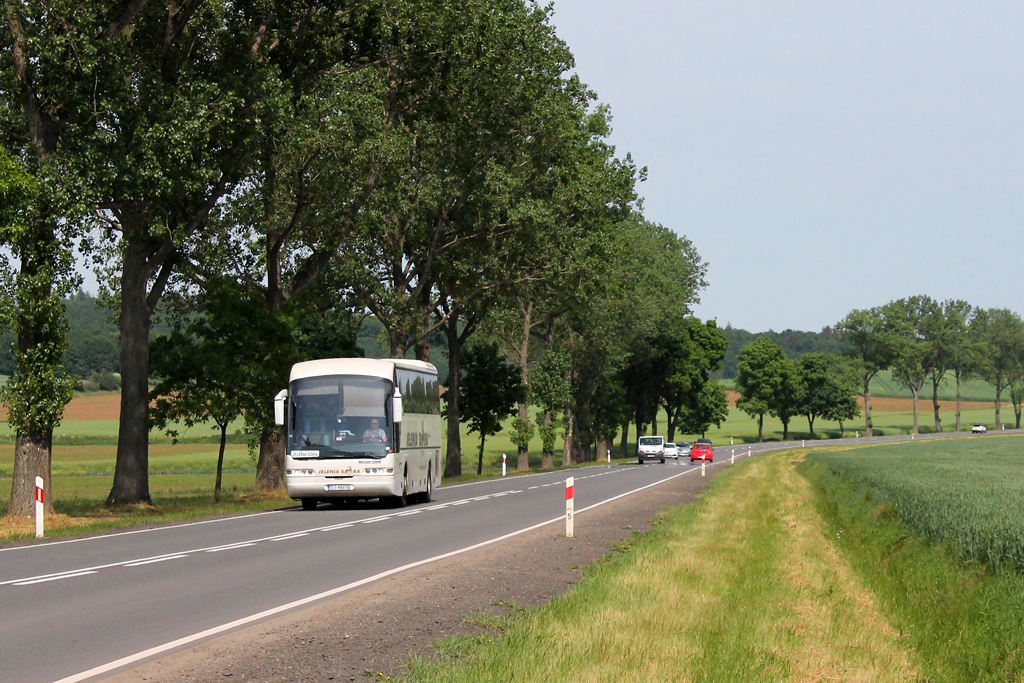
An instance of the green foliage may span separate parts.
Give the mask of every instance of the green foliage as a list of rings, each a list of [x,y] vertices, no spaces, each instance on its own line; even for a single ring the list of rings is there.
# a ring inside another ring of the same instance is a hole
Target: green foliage
[[[536,415],[537,426],[537,430],[542,442],[542,451],[545,453],[551,453],[554,449],[559,429],[561,426],[561,419],[559,415],[553,413],[550,423],[545,423],[545,413],[539,411]]]
[[[948,441],[881,446],[865,450],[812,453],[807,462],[821,464],[834,475],[850,482],[863,491],[870,491],[873,500],[891,503],[894,513],[909,526],[935,543],[948,544],[960,557],[987,565],[994,571],[1006,568],[1024,570],[1024,501],[1019,494],[1024,482],[1024,459],[1018,438],[975,437]]]
[[[536,426],[533,422],[517,417],[513,419],[509,432],[510,439],[514,445],[521,449],[528,449],[530,442],[536,431]]]
[[[682,433],[689,434],[699,434],[703,436],[712,425],[719,427],[729,418],[729,406],[726,391],[719,383],[713,380],[708,380],[703,383],[698,390],[689,392],[683,406],[679,428]]]
[[[470,431],[480,433],[481,441],[478,462],[478,475],[481,471],[485,438],[498,433],[502,427],[502,420],[515,412],[518,403],[526,400],[526,387],[521,383],[519,368],[507,363],[499,353],[497,344],[482,344],[465,348],[463,355],[462,369],[464,373],[460,385],[460,406],[462,417],[468,421]]]
[[[760,337],[767,337],[779,345],[790,359],[798,360],[808,353],[842,353],[848,346],[841,340],[832,327],[827,326],[819,332],[788,330],[781,332],[768,331],[756,333],[726,325],[722,331],[728,341],[728,350],[722,362],[722,370],[715,375],[727,379],[734,379],[737,371],[739,354],[745,346]]]
[[[208,283],[206,292],[200,296],[193,317],[175,319],[170,334],[153,340],[151,368],[158,381],[151,394],[156,403],[151,417],[153,425],[175,435],[175,422],[180,421],[189,427],[211,420],[223,428],[241,414],[245,415],[250,435],[257,434],[267,418],[272,388],[285,385],[290,366],[298,357],[291,330],[282,320],[268,313],[265,305],[257,295],[243,291],[233,282],[222,278]],[[292,360],[283,364],[268,362],[268,358],[277,358],[283,352],[292,354]]]
[[[736,386],[740,394],[737,406],[762,424],[764,415],[773,411],[777,394],[786,382],[789,370],[788,361],[779,346],[766,337],[762,337],[745,347],[739,358]],[[759,441],[763,435],[759,427]]]

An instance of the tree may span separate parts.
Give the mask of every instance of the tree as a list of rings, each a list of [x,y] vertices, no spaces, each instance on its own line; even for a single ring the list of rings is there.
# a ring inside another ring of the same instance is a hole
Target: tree
[[[541,358],[538,365],[534,368],[530,385],[530,389],[542,408],[537,417],[538,430],[542,441],[542,469],[554,468],[553,449],[559,423],[558,417],[564,412],[571,399],[571,388],[567,380],[570,367],[570,361],[567,355],[558,349],[548,349]]]
[[[39,165],[42,182],[27,173],[0,146],[0,242],[19,263],[17,274],[6,258],[3,269],[3,296],[1,312],[5,325],[17,333],[14,375],[2,389],[0,399],[8,406],[8,420],[16,432],[14,469],[8,514],[21,516],[33,514],[35,503],[35,477],[42,477],[45,490],[51,491],[52,430],[60,423],[64,408],[72,396],[74,378],[68,375],[61,360],[67,347],[67,327],[62,299],[76,285],[69,253],[58,238],[59,227],[48,209],[60,204],[64,187],[59,178],[52,176],[59,164],[51,160]],[[52,494],[45,501],[46,512],[52,512]]]
[[[943,303],[943,312],[946,324],[946,336],[945,340],[948,368],[953,371],[956,384],[957,403],[955,431],[962,432],[961,417],[962,395],[962,384],[976,373],[981,359],[977,325],[975,323],[979,310],[964,301],[958,300],[948,300]]]
[[[855,398],[857,378],[853,366],[838,355],[825,353],[808,353],[801,357],[799,363],[803,390],[800,410],[807,418],[811,436],[815,439],[814,420],[819,417],[829,420],[839,421],[842,429],[842,421],[854,417],[859,411]]]
[[[866,436],[873,437],[873,426],[871,418],[870,383],[877,373],[889,367],[894,357],[895,340],[885,328],[881,308],[851,311],[835,328],[839,338],[851,346],[847,352],[850,356],[857,359],[864,403]]]
[[[680,426],[682,432],[688,434],[699,434],[703,437],[712,425],[719,427],[729,417],[729,407],[727,394],[723,386],[715,380],[706,380],[698,389],[689,391],[683,405]]]
[[[788,440],[790,419],[795,416],[800,414],[803,398],[803,386],[798,364],[794,361],[787,358],[782,364],[780,380],[770,407],[770,414],[780,419],[783,425],[783,440]]]
[[[891,302],[881,308],[881,313],[884,327],[893,342],[893,353],[891,364],[894,378],[913,393],[913,434],[919,433],[919,395],[925,381],[936,373],[944,372],[944,364],[937,337],[941,334],[941,309],[935,301],[926,296],[914,296]]]
[[[262,300],[253,293],[244,291],[233,281],[221,278],[208,283],[208,289],[198,298],[196,311],[186,319],[176,319],[170,335],[155,338],[151,351],[151,367],[158,381],[150,395],[155,404],[151,417],[152,424],[177,439],[177,421],[189,428],[212,420],[221,432],[214,496],[214,502],[220,502],[223,459],[228,425],[244,413],[248,422],[266,409],[261,405],[267,402],[267,387],[279,386],[290,365],[283,370],[268,361],[272,358],[281,358],[281,348],[295,350],[292,332],[278,319],[268,314]]]
[[[763,416],[773,410],[778,396],[787,380],[788,362],[782,349],[767,337],[761,337],[745,347],[739,356],[737,369],[736,386],[740,394],[737,404],[745,413],[758,419],[758,442],[763,442]]]
[[[503,419],[514,414],[517,403],[522,400],[526,389],[519,379],[517,368],[507,363],[500,355],[496,344],[482,344],[465,349],[463,361],[464,376],[461,383],[462,393],[460,400],[463,414],[469,423],[471,432],[476,431],[481,435],[477,473],[481,475],[484,448],[486,436],[497,434],[501,429],[501,423]]]
[[[995,428],[999,430],[1002,426],[1000,418],[1001,397],[1002,391],[1009,387],[1012,380],[1014,367],[1024,348],[1024,324],[1019,315],[1007,309],[991,309],[978,313],[975,323],[978,327],[978,336],[983,347],[980,374],[995,387]]]

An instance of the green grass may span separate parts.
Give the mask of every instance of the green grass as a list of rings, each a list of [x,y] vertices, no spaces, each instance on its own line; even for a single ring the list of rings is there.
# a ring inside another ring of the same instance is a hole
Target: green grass
[[[882,371],[870,382],[872,396],[896,398],[912,398],[912,392],[894,379],[890,371]],[[995,387],[983,379],[973,379],[964,383],[961,389],[961,398],[965,401],[972,401],[995,402]],[[956,401],[956,386],[955,377],[952,372],[947,372],[944,383],[939,386],[939,400]],[[930,401],[932,394],[932,387],[929,379],[921,390],[921,398],[927,397]],[[1001,397],[1004,402],[1009,402],[1009,392],[1004,390]]]
[[[895,490],[912,489],[913,478],[922,481],[919,491],[933,491],[935,509],[949,530],[977,525],[989,529],[1006,526],[998,519],[992,520],[987,509],[1003,503],[1007,518],[1019,517],[1021,468],[1022,436],[870,447],[841,453],[821,453],[809,456],[803,473],[819,488],[818,506],[828,523],[827,532],[839,544],[860,579],[869,587],[897,630],[918,655],[923,680],[957,683],[1024,680],[1024,577],[1020,573],[962,559],[963,549],[956,542],[938,543],[902,519],[893,500],[881,500],[856,472],[867,474],[869,481],[904,480]],[[937,480],[940,472],[952,480],[948,486]],[[846,467],[855,460],[863,460],[864,467]],[[851,477],[834,474],[832,463]],[[1001,476],[1010,477],[1008,482],[993,481]],[[888,469],[901,473],[888,478]]]
[[[617,552],[588,568],[583,582],[535,612],[515,611],[488,639],[463,637],[437,643],[437,659],[413,659],[406,679],[420,683],[524,681],[632,682],[691,681],[711,682],[812,680],[911,681],[912,668],[907,654],[875,611],[864,607],[863,593],[829,551],[830,542],[821,535],[812,489],[788,464],[788,454],[773,454],[730,469],[714,479],[713,490],[700,503],[677,506],[659,516],[652,531],[632,536]]]
[[[985,564],[997,572],[1004,566],[1024,569],[1024,441],[1021,437],[989,436],[874,447],[865,451],[825,452],[808,455],[808,463],[820,465],[830,476],[842,479],[860,490],[871,499],[891,506],[893,514],[918,533],[935,543],[946,544],[962,558]]]

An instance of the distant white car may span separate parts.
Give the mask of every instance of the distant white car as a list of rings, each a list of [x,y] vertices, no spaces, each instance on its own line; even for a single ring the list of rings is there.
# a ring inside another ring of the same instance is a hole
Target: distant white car
[[[638,449],[638,460],[641,465],[647,460],[659,460],[662,465],[665,461],[665,454],[664,450],[665,442],[663,436],[643,436],[639,438]]]
[[[666,443],[664,446],[664,453],[667,458],[671,458],[678,459],[679,455],[677,444],[673,443]]]
[[[971,433],[978,434],[983,434],[987,433],[987,426],[983,424],[975,424],[972,428]]]

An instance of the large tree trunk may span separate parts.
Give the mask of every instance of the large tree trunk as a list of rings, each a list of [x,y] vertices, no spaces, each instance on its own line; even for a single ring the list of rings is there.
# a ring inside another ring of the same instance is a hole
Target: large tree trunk
[[[275,426],[265,431],[260,437],[260,446],[255,485],[256,491],[272,491],[281,489],[285,487],[284,466],[285,462],[286,444],[283,428]]]
[[[553,450],[543,450],[541,468],[544,469],[553,469],[554,465]],[[552,422],[552,415],[550,411],[545,411],[544,422],[545,427],[549,429]]]
[[[224,423],[220,425],[221,433],[215,483],[214,496],[214,503],[219,503],[221,498],[222,480],[223,463],[226,444],[226,430],[229,423]]]
[[[758,415],[758,443],[763,443],[763,421],[764,417],[763,413]]]
[[[629,457],[628,452],[628,439],[629,421],[627,420],[622,423],[622,434],[620,442],[620,459],[626,459]]]
[[[962,379],[958,372],[956,378],[956,392],[957,396],[956,419],[956,424],[955,428],[956,432],[962,431],[961,416],[962,401],[961,397]]]
[[[941,433],[942,429],[940,415],[940,405],[938,397],[938,386],[939,382],[933,378],[933,398],[932,396],[934,413],[935,433]]]
[[[566,408],[566,415],[565,441],[563,447],[563,454],[562,467],[570,466],[574,464],[572,448],[574,439],[574,415],[571,408]]]
[[[784,441],[788,440],[788,427],[789,419],[784,419],[786,420],[782,420],[783,428],[784,428],[782,441],[783,440]]]
[[[911,387],[913,396],[913,417],[912,434],[917,435],[919,432],[919,389],[916,387]]]
[[[461,354],[462,342],[459,338],[456,319],[453,315],[444,327],[448,343],[448,356],[449,360],[448,385],[446,392],[447,435],[446,454],[446,460],[444,472],[444,477],[457,477],[462,475],[461,456],[460,408],[459,403],[461,379]]]
[[[869,388],[871,376],[864,378],[864,390],[863,395],[865,406],[865,419],[866,437],[873,437],[873,425],[871,415],[870,393]]]
[[[1002,428],[1000,416],[1001,402],[1001,396],[1002,386],[997,381],[996,385],[995,408],[995,429],[999,430]]]
[[[530,333],[532,328],[532,311],[535,303],[531,300],[525,306],[520,302],[520,309],[523,315],[523,325],[520,338],[518,352],[521,371],[521,381],[524,386],[528,386],[528,366]],[[518,446],[517,471],[529,471],[529,450],[528,446]],[[525,401],[518,404],[518,418],[525,423],[529,423],[529,410],[528,405]]]
[[[15,453],[10,504],[7,515],[14,516],[31,516],[35,514],[35,477],[42,477],[44,489],[44,511],[48,514],[53,514],[51,480],[52,433],[33,435],[18,433],[16,437]]]
[[[151,309],[147,301],[148,276],[146,247],[126,226],[125,235],[126,243],[121,281],[120,329],[121,333],[121,393],[118,444],[113,485],[106,505],[144,503],[152,505],[148,484],[149,340],[151,325]]]
[[[807,415],[808,422],[810,435],[812,439],[816,438],[813,425],[814,421],[814,417],[811,415]]]

